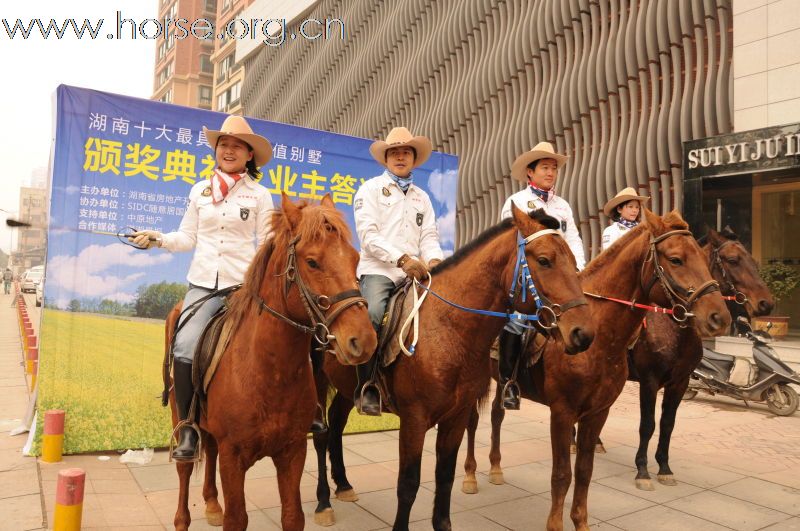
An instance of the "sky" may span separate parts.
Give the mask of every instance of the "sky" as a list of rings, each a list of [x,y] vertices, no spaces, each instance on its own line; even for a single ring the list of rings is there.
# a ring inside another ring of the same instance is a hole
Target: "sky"
[[[0,181],[0,209],[12,212],[11,217],[15,217],[19,207],[19,187],[29,185],[31,173],[38,168],[47,167],[51,148],[54,92],[58,85],[63,84],[95,89],[134,97],[149,98],[152,92],[154,60],[157,40],[131,39],[129,33],[121,40],[107,38],[109,32],[116,33],[117,10],[125,18],[139,21],[157,16],[158,0],[79,0],[75,2],[58,2],[51,0],[30,0],[26,2],[3,2],[0,12],[0,55],[3,59],[4,80],[0,86],[0,156],[6,168]],[[12,28],[17,17],[25,23],[34,18],[43,19],[46,25],[52,17],[59,24],[69,18],[77,19],[79,27],[85,18],[96,24],[99,19],[105,19],[97,40],[92,40],[86,35],[79,41],[69,28],[61,40],[52,35],[44,40],[36,29],[26,41],[17,34],[16,39],[10,39],[4,26],[6,20]],[[8,253],[11,233],[4,224],[7,213],[0,211],[0,249]]]

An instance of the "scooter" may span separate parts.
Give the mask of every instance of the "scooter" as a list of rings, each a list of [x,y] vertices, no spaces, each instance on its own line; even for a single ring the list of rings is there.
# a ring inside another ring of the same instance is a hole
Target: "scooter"
[[[747,358],[719,353],[703,347],[703,358],[690,377],[689,386],[683,397],[684,400],[693,399],[699,391],[713,395],[719,394],[749,402],[765,402],[770,411],[779,416],[790,416],[798,409],[799,400],[797,392],[789,384],[800,385],[800,376],[785,364],[768,344],[773,340],[767,331],[753,331],[748,320],[744,316],[736,320],[739,328],[752,343],[753,361]]]

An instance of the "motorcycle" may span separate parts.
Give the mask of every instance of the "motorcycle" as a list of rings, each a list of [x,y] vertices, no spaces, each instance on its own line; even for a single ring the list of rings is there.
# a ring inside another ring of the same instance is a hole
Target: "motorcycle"
[[[770,411],[779,416],[790,416],[798,409],[798,394],[789,384],[800,385],[800,376],[785,364],[769,344],[773,340],[767,331],[754,331],[745,317],[739,317],[737,324],[751,342],[754,362],[747,358],[720,353],[703,347],[703,358],[690,376],[689,386],[682,399],[687,400],[694,398],[699,391],[713,395],[719,394],[744,401],[747,406],[749,402],[765,402]]]

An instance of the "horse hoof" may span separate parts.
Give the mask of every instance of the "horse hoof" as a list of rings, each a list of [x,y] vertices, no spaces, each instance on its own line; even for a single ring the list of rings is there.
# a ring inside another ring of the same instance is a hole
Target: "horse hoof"
[[[635,482],[637,489],[645,491],[654,491],[655,489],[650,479],[636,479]]]
[[[504,476],[502,471],[491,471],[489,479],[490,483],[497,485],[502,485],[505,483]]]
[[[677,486],[678,482],[674,479],[674,475],[670,474],[666,474],[662,475],[660,473],[657,477],[658,482],[666,486]]]
[[[577,454],[577,447],[575,444],[571,444],[570,447],[570,454]]]
[[[597,443],[595,447],[595,453],[598,454],[606,454],[607,452],[603,444],[601,443]]]
[[[353,489],[348,489],[340,492],[337,492],[335,496],[339,500],[343,502],[354,502],[359,500],[358,496]]]
[[[205,512],[207,523],[211,526],[219,527],[223,525],[223,519],[224,515],[222,511],[218,512]]]
[[[333,509],[329,507],[320,512],[314,513],[314,521],[316,525],[320,526],[327,527],[331,526],[335,524],[335,514]]]
[[[465,479],[462,484],[462,492],[466,494],[476,494],[478,491],[478,487],[476,479]]]

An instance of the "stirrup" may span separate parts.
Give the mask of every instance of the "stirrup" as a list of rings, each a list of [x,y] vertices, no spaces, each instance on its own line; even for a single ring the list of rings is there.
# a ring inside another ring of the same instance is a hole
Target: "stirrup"
[[[517,396],[516,400],[519,401],[521,396],[521,390],[516,380],[512,379],[508,379],[504,385],[502,390],[501,399],[502,404],[509,399],[514,399],[509,393],[509,389],[516,388]]]
[[[312,428],[311,433],[316,433],[323,434],[328,432],[329,426],[326,420],[325,410],[321,404],[317,401],[317,408],[319,412],[320,416],[319,424],[322,431],[314,432]],[[312,419],[312,423],[311,427],[313,428],[315,423],[317,420],[316,418]]]
[[[373,380],[371,380],[365,383],[364,383],[361,389],[359,399],[357,410],[360,415],[371,416],[382,416],[383,407],[382,396],[379,387],[375,384]],[[363,407],[365,392],[369,387],[374,388],[376,393],[378,396],[378,402],[379,410],[378,415],[369,415],[363,412]]]
[[[169,456],[168,462],[185,463],[200,463],[202,460],[202,438],[199,425],[186,419],[178,422],[174,428],[170,437]],[[194,431],[198,437],[195,453],[191,459],[177,460],[173,459],[172,455],[179,442],[178,437],[179,432],[183,427],[188,427]]]

